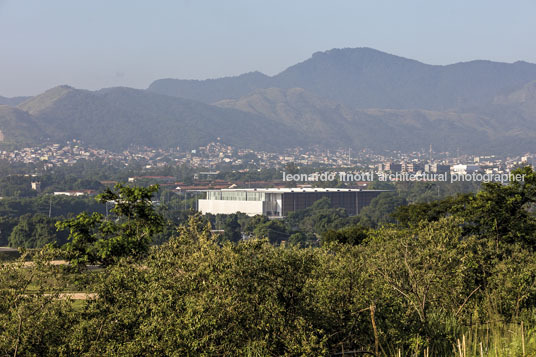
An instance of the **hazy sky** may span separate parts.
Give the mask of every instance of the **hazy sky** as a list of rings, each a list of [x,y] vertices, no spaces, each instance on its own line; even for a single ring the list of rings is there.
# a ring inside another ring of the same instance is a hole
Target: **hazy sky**
[[[78,88],[94,89],[112,86],[126,86],[145,88],[156,78],[204,79],[237,74],[257,70],[273,75],[294,64],[309,58],[313,52],[344,47],[369,47],[432,64],[445,64],[476,59],[486,59],[509,62],[520,60],[536,63],[536,0],[451,0],[445,1],[423,0],[263,0],[123,0],[0,0],[0,96],[33,95],[58,84],[69,84]]]

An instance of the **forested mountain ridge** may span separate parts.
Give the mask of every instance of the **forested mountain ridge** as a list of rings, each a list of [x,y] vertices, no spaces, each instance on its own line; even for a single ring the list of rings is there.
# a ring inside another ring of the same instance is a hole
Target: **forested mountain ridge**
[[[75,138],[94,146],[115,150],[121,150],[133,145],[167,148],[171,147],[194,148],[222,138],[229,144],[239,147],[264,148],[275,148],[299,137],[295,132],[281,124],[277,125],[269,119],[231,109],[221,108],[189,100],[171,97],[129,88],[110,88],[94,92],[76,89],[68,86],[60,86],[49,90],[20,104],[14,111],[25,113],[40,131],[28,137],[36,142],[42,137],[46,137],[53,141],[63,141]],[[267,134],[272,138],[269,142],[264,140]],[[12,132],[6,127],[6,135]]]
[[[388,149],[405,150],[418,150],[432,143],[438,150],[454,150],[458,148],[475,151],[498,150],[512,151],[521,150],[529,150],[536,133],[536,120],[532,120],[527,112],[511,114],[518,106],[496,104],[490,111],[488,107],[480,113],[445,111],[435,111],[419,109],[353,109],[315,95],[301,88],[294,88],[287,90],[276,88],[260,89],[237,100],[223,100],[214,104],[218,106],[237,109],[269,118],[289,126],[300,132],[304,136],[328,146],[336,146],[367,147],[376,150]],[[515,127],[523,129],[516,132]],[[521,118],[530,118],[521,122]],[[530,102],[524,105],[530,106]]]
[[[31,145],[36,143],[43,138],[43,132],[39,128],[33,117],[24,111],[17,108],[4,105],[0,105],[0,144],[20,144],[22,145],[27,144]]]

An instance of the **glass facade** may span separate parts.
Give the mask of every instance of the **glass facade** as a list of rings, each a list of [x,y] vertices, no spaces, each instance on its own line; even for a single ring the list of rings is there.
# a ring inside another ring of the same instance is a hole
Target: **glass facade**
[[[265,192],[237,191],[208,191],[207,198],[209,200],[219,200],[242,201],[265,201]]]

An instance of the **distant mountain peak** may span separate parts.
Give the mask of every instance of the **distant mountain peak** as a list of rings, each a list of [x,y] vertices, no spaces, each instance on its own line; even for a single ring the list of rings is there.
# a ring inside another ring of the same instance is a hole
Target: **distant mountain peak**
[[[298,67],[307,66],[318,61],[328,64],[342,66],[345,68],[357,67],[378,66],[388,65],[388,66],[409,64],[413,64],[425,66],[430,66],[415,60],[410,59],[367,47],[360,47],[356,48],[336,48],[321,52],[316,52],[308,59],[295,65],[291,66],[281,73],[289,72]]]
[[[323,51],[318,51],[314,53],[311,57],[316,57],[324,55],[329,56],[350,56],[354,55],[369,56],[389,56],[404,59],[408,59],[403,57],[402,57],[389,53],[379,50],[368,47],[346,47],[344,48],[334,48],[329,50]]]
[[[79,90],[69,85],[59,85],[55,87],[49,89],[42,93],[41,95],[60,96],[70,92],[76,91]]]
[[[252,72],[247,72],[240,75],[237,77],[270,77],[265,74],[259,71],[250,71]]]
[[[89,91],[77,89],[68,85],[60,85],[50,89],[39,95],[31,98],[25,101],[18,105],[19,108],[31,114],[35,114],[45,109],[51,105],[55,102],[65,97],[70,94],[78,92],[83,92],[90,93]]]

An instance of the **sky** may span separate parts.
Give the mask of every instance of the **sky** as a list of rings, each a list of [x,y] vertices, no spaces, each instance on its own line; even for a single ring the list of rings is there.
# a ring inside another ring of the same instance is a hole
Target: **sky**
[[[271,76],[296,63],[306,60],[315,52],[335,48],[368,47],[431,64],[441,65],[477,59],[510,62],[521,60],[536,63],[536,0],[452,0],[444,1],[422,0],[206,0],[74,0],[0,0],[0,96],[36,95],[51,87],[63,84],[93,90],[105,87],[122,86],[145,88],[153,81],[160,78],[203,79],[234,75],[257,70]]]

